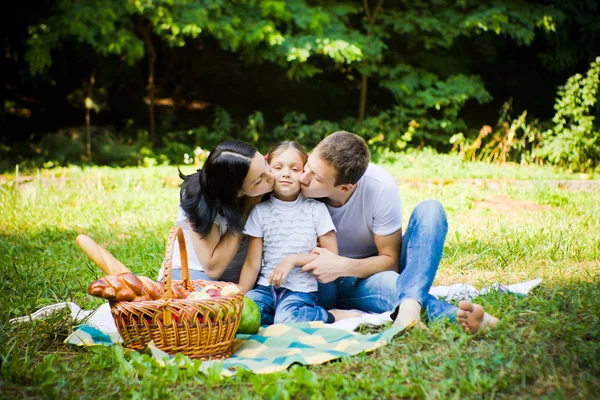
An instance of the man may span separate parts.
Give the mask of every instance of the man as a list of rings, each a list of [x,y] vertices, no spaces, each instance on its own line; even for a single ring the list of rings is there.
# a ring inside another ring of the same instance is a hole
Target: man
[[[405,327],[414,323],[421,327],[421,309],[430,320],[447,317],[460,323],[466,332],[475,333],[481,328],[495,326],[498,320],[485,312],[481,306],[467,301],[460,302],[457,308],[428,294],[442,255],[447,228],[446,214],[439,201],[429,200],[416,206],[410,218],[406,233],[402,236],[402,213],[399,193],[395,179],[381,167],[370,164],[368,147],[362,137],[343,131],[332,134],[320,142],[309,157],[301,177],[302,193],[307,197],[324,199],[337,230],[339,255],[318,247],[313,251],[320,256],[302,268],[313,273],[319,281],[319,300],[325,308],[357,309],[378,313],[393,310],[394,325]]]

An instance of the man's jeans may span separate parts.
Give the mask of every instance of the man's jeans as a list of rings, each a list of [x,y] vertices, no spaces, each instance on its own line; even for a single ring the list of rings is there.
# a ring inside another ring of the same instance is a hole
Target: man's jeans
[[[272,286],[267,286],[257,285],[253,290],[249,291],[246,295],[253,300],[259,307],[261,314],[261,325],[270,325],[274,323],[308,322],[315,321],[332,322],[333,316],[322,307],[317,304],[317,297],[316,292],[307,293],[291,291],[285,288],[275,288]]]
[[[377,273],[367,278],[342,277],[328,284],[319,284],[319,302],[324,308],[355,309],[377,313],[395,310],[403,299],[416,299],[422,306],[429,321],[445,317],[455,321],[457,308],[446,302],[438,299],[428,293],[435,277],[441,258],[448,227],[445,211],[440,203],[434,200],[428,200],[417,205],[410,217],[407,229],[402,239],[402,246],[399,269],[400,273],[389,271]]]

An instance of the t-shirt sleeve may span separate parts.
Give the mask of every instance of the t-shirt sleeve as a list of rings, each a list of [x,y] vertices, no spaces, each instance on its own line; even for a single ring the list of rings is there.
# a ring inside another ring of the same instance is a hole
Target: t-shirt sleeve
[[[187,217],[184,211],[180,206],[178,209],[178,213],[176,219],[176,225],[182,228],[187,228]]]
[[[333,230],[335,233],[336,229],[325,204],[321,203],[317,203],[316,207],[315,218],[315,224],[317,236],[321,236]]]
[[[256,237],[264,237],[264,232],[261,221],[259,207],[255,206],[250,213],[250,215],[245,225],[243,232],[246,235]]]
[[[400,195],[396,182],[391,178],[384,186],[374,206],[373,232],[375,235],[384,236],[389,235],[396,232],[402,228],[402,211]]]

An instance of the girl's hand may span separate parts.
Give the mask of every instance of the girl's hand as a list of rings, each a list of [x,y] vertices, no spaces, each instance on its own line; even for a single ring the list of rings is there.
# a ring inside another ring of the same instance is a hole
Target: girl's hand
[[[287,276],[291,270],[296,266],[286,258],[282,262],[277,265],[271,274],[269,278],[269,283],[274,286],[278,287],[284,284]]]

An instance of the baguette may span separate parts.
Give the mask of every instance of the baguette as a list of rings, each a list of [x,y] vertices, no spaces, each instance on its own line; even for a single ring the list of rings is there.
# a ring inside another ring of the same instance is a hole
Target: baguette
[[[144,276],[137,276],[130,272],[126,272],[118,275],[108,275],[91,283],[88,288],[88,293],[93,296],[103,298],[112,301],[136,301],[157,300],[161,299],[163,295],[164,285],[162,282],[158,282]],[[189,293],[178,284],[172,284],[173,299],[185,299]]]
[[[81,234],[76,237],[76,242],[89,258],[103,271],[108,275],[116,275],[124,273],[131,272],[126,266],[119,261],[110,253],[88,236]]]

